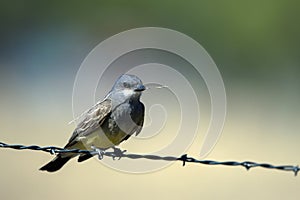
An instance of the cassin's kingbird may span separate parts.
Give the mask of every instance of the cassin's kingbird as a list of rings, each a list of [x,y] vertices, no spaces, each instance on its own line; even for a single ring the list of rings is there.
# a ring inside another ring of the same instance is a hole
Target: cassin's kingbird
[[[133,134],[138,134],[142,128],[144,120],[144,105],[140,101],[140,97],[145,88],[141,80],[137,76],[126,74],[124,74],[116,81],[113,87],[102,102],[99,102],[95,105],[83,115],[83,119],[77,126],[64,149],[73,149],[94,150],[94,146],[98,149],[107,149],[119,144],[123,141],[128,139]],[[60,153],[51,161],[39,169],[50,172],[53,172],[58,170],[70,159],[79,155],[78,162],[81,162],[92,157],[92,154]]]

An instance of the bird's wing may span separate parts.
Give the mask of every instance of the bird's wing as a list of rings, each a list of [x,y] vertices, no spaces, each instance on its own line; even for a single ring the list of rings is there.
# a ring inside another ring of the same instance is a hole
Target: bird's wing
[[[110,99],[106,99],[103,101],[98,103],[85,113],[83,118],[74,131],[73,134],[69,140],[68,145],[67,143],[66,147],[71,146],[76,142],[78,137],[83,137],[88,135],[93,132],[98,128],[99,128],[102,123],[107,115],[111,112],[112,106],[111,101]]]

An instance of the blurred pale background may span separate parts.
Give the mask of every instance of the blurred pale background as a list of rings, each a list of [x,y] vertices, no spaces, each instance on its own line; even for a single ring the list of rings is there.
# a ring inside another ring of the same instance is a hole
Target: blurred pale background
[[[300,123],[300,69],[299,44],[300,26],[298,22],[300,3],[295,1],[223,1],[190,1],[185,3],[177,1],[121,1],[103,2],[93,1],[82,3],[71,1],[46,3],[41,1],[0,1],[0,16],[1,29],[0,36],[0,108],[1,112],[0,141],[11,143],[63,146],[69,137],[74,127],[66,124],[72,119],[72,89],[77,70],[88,52],[101,41],[119,32],[136,27],[155,26],[170,28],[185,33],[203,45],[215,61],[223,77],[227,93],[228,102],[226,122],[222,136],[215,148],[207,158],[219,160],[249,160],[279,164],[299,164],[300,137],[298,128]],[[299,189],[300,179],[291,173],[261,169],[254,169],[248,172],[241,168],[190,164],[183,168],[179,162],[157,172],[137,175],[122,173],[103,166],[94,159],[81,164],[72,161],[56,174],[43,173],[37,170],[43,164],[51,159],[50,155],[41,152],[6,150],[1,148],[1,175],[0,192],[3,199],[136,199],[167,199],[193,199],[197,198],[210,199],[300,199]],[[186,153],[197,157],[203,140],[203,132],[199,131],[199,135]],[[121,146],[129,150],[137,150],[130,141]]]

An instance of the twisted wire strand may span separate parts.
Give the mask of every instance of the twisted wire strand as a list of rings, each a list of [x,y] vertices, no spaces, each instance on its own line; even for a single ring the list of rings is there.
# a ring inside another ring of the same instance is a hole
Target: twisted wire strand
[[[116,156],[120,159],[121,158],[138,159],[160,160],[169,161],[182,161],[184,167],[186,163],[196,163],[206,165],[212,165],[235,166],[239,166],[243,167],[248,170],[252,168],[259,167],[267,169],[275,169],[277,170],[293,172],[296,177],[299,171],[300,171],[300,167],[297,165],[274,165],[266,163],[258,163],[250,161],[236,162],[238,161],[225,161],[203,160],[199,160],[189,156],[185,154],[180,157],[169,156],[147,155],[134,154],[121,152],[117,155],[113,152],[108,152],[104,151],[104,156],[112,157],[114,160]],[[93,151],[77,149],[66,149],[58,147],[52,146],[47,146],[43,147],[36,145],[31,145],[27,146],[18,144],[7,144],[0,141],[0,148],[8,148],[18,150],[31,150],[47,152],[51,154],[62,153],[70,153],[93,154],[97,154],[97,152]]]

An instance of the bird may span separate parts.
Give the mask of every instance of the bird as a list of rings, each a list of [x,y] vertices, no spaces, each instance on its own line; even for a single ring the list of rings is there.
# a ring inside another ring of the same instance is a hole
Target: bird
[[[68,142],[64,148],[67,149],[96,150],[101,158],[101,152],[102,152],[110,148],[114,148],[122,142],[126,140],[133,135],[138,135],[141,131],[143,126],[144,120],[145,106],[140,100],[142,93],[146,88],[142,82],[141,79],[134,75],[128,74],[123,74],[117,79],[109,93],[105,97],[103,100],[98,102],[87,111],[83,113],[81,118]],[[96,154],[70,153],[59,153],[53,160],[40,168],[41,171],[54,172],[60,169],[71,159],[79,155],[78,162],[84,161],[94,156]]]

